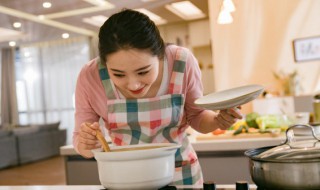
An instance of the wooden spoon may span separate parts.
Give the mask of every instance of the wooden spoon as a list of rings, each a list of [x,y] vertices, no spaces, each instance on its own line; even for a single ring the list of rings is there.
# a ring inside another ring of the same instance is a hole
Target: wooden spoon
[[[107,152],[111,151],[108,145],[108,144],[105,139],[101,132],[98,130],[96,130],[96,136],[97,138],[100,142],[102,146],[104,151]],[[91,123],[86,122],[85,125],[88,127],[90,127]]]
[[[96,136],[98,140],[99,140],[102,145],[103,149],[105,152],[109,152],[111,151],[109,147],[107,142],[102,134],[98,129],[96,132]]]

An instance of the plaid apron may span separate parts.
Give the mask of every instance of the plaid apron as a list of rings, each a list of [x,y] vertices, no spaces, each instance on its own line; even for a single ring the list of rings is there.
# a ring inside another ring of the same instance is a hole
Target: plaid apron
[[[114,144],[118,146],[125,145],[153,143],[177,143],[183,145],[177,151],[175,155],[175,172],[174,179],[172,184],[177,185],[203,184],[201,168],[197,156],[188,139],[185,131],[188,126],[180,126],[183,115],[184,107],[184,96],[182,93],[182,85],[185,68],[186,54],[182,49],[178,49],[175,59],[173,71],[169,83],[168,94],[151,98],[133,99],[121,99],[119,94],[109,76],[106,67],[99,62],[99,72],[108,100],[107,106],[108,110],[108,118],[107,127],[111,139]]]

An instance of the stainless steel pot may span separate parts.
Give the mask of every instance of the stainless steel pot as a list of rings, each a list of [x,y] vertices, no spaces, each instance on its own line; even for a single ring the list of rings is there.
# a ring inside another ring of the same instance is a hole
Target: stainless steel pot
[[[246,151],[245,155],[249,157],[249,166],[252,179],[259,188],[274,189],[284,189],[301,190],[320,189],[320,138],[316,135],[312,126],[306,125],[293,125],[286,130],[286,142],[278,146],[263,147]],[[311,130],[313,138],[310,140],[297,140],[300,139],[294,136],[294,129],[300,129],[302,128],[308,128]]]

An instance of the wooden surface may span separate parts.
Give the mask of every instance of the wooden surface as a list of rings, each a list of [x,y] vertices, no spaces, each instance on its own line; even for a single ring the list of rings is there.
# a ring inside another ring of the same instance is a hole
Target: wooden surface
[[[206,140],[224,139],[237,139],[250,138],[248,139],[255,138],[266,138],[275,137],[279,137],[283,136],[284,138],[285,134],[283,133],[275,133],[277,134],[271,133],[243,133],[236,135],[231,134],[233,133],[229,133],[217,135],[213,135],[212,133],[207,133],[209,134],[199,134],[196,138],[197,141]]]
[[[66,181],[65,168],[64,157],[60,156],[54,157],[39,161],[18,166],[2,169],[0,171],[0,187],[6,185],[65,185]]]

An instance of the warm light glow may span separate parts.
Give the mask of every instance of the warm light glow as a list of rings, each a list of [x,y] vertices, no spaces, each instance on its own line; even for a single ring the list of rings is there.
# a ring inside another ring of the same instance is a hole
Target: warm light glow
[[[219,14],[217,22],[219,24],[229,24],[233,22],[233,19],[231,13],[224,9],[222,9]]]
[[[170,4],[165,6],[166,8],[178,16],[185,20],[189,20],[202,18],[205,17],[205,14],[197,7],[189,1],[180,1],[182,2],[172,3]]]
[[[85,1],[88,3],[92,4],[96,6],[107,6],[113,8],[114,8],[114,5],[108,2],[109,1],[101,0],[82,0]]]
[[[69,33],[63,33],[62,36],[62,38],[66,39],[69,38]]]
[[[221,6],[217,21],[218,24],[229,24],[233,22],[233,18],[231,14],[231,12],[233,12],[235,11],[235,7],[232,1],[233,0],[223,0],[223,2]]]
[[[223,3],[223,5],[224,9],[230,12],[234,12],[235,11],[235,7],[233,1],[231,0],[224,0]]]
[[[51,8],[52,4],[49,2],[45,2],[42,4],[44,8]]]
[[[13,25],[14,28],[20,28],[21,27],[21,23],[19,22],[14,22]]]
[[[141,8],[142,9],[136,9],[136,11],[138,11],[148,16],[151,20],[155,22],[156,25],[159,25],[167,23],[167,21],[161,17],[145,9]]]
[[[9,46],[13,47],[16,46],[16,42],[14,41],[10,41],[9,44]]]

